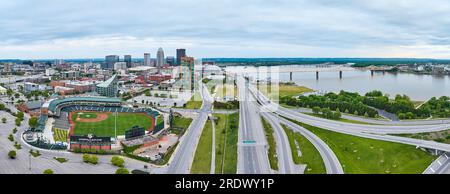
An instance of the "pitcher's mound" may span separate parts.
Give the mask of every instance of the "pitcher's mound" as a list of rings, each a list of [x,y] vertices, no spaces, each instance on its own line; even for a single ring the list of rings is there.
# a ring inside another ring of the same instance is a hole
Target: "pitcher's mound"
[[[77,115],[76,121],[79,122],[91,123],[98,122],[105,120],[108,118],[108,114],[104,113],[95,113],[95,117],[93,113],[89,113],[83,116],[82,112],[78,114]]]

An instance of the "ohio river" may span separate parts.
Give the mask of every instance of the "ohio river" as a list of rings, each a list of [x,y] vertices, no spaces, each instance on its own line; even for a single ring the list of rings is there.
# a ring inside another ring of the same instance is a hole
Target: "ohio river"
[[[350,71],[344,71],[342,80],[339,77],[339,72],[335,71],[330,72],[324,71],[319,73],[319,78],[317,81],[315,71],[311,71],[311,65],[305,65],[303,66],[295,66],[298,71],[293,73],[292,81],[299,85],[308,87],[318,91],[329,92],[338,92],[341,90],[357,92],[363,95],[369,91],[378,90],[389,94],[392,98],[397,94],[407,94],[412,100],[421,101],[425,101],[432,97],[450,96],[450,76],[421,75],[405,73],[389,73],[375,72],[373,76],[369,70],[360,70],[354,69]],[[229,66],[226,71],[230,72],[245,73],[256,78],[263,79],[271,78],[273,80],[290,81],[290,74],[287,70],[293,68],[288,66],[280,66],[271,71],[271,73],[263,73],[268,67],[263,67],[259,68],[259,74],[257,68],[251,67],[246,68],[242,66],[237,66],[233,67]],[[306,72],[302,72],[303,67]]]

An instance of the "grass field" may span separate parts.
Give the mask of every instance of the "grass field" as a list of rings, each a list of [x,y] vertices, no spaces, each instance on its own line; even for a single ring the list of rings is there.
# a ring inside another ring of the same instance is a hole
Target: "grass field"
[[[273,170],[278,170],[278,161],[276,149],[276,143],[274,137],[274,132],[272,127],[262,116],[261,118],[263,125],[266,138],[268,142],[269,147],[268,150],[268,156],[270,165]]]
[[[237,150],[238,136],[239,116],[238,112],[230,115],[222,114],[214,114],[214,117],[219,118],[216,122],[216,150],[215,173],[218,174],[235,174],[237,170]]]
[[[192,118],[178,117],[174,117],[173,121],[173,125],[171,127],[171,132],[175,134],[180,135],[184,133],[187,130],[191,123],[193,119]]]
[[[301,86],[293,85],[280,83],[280,84],[274,87],[273,85],[261,84],[259,85],[259,89],[263,94],[272,99],[279,99],[280,97],[287,96],[294,96],[299,95],[303,93],[315,91],[311,89],[303,86]],[[279,91],[272,91],[273,89],[277,89]]]
[[[200,109],[202,105],[202,98],[199,92],[196,92],[192,97],[186,104],[186,109]]]
[[[79,114],[79,118],[82,118],[93,119],[97,118],[97,114],[92,112],[84,112],[81,114]]]
[[[342,118],[340,118],[335,121],[347,122],[346,123],[360,124],[373,125],[377,125],[373,123],[370,123],[359,121]],[[311,113],[303,113],[311,116],[322,118],[325,118],[326,119],[323,115],[319,114]]]
[[[198,144],[196,150],[191,170],[191,174],[209,174],[210,172],[211,167],[212,143],[212,123],[209,119],[205,125],[203,130]]]
[[[230,98],[234,98],[237,97],[238,93],[237,87],[233,87],[235,86],[232,84],[227,84],[223,85],[220,85],[216,87],[216,92],[217,90],[216,97],[222,98],[226,97]]]
[[[90,122],[80,122],[76,121],[77,112],[73,112],[71,120],[75,123],[74,135],[80,135],[93,134],[97,136],[114,136],[115,132],[114,128],[115,126],[115,117],[112,113],[108,113],[108,118],[102,121],[89,123]],[[126,130],[127,130],[134,126],[138,126],[142,127],[146,129],[150,128],[152,122],[151,118],[143,114],[119,113],[117,117],[117,135],[124,135]]]
[[[414,146],[359,137],[335,132],[311,126],[291,120],[292,121],[309,130],[315,134],[328,144],[337,156],[343,168],[345,173],[350,174],[421,174],[436,158],[436,157],[422,150],[418,149]]]
[[[53,137],[56,142],[67,142],[68,134],[68,130],[64,130],[55,128],[52,129],[53,135]]]
[[[293,131],[284,125],[282,126],[288,138],[293,158],[295,164],[306,164],[305,174],[326,174],[326,169],[323,160],[319,152],[309,140],[299,133]],[[301,154],[302,155],[298,154],[300,149]]]

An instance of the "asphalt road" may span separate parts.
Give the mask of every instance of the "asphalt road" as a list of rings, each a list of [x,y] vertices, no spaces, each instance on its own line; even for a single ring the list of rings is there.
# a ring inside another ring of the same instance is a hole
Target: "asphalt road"
[[[381,134],[397,134],[414,133],[418,133],[440,131],[450,129],[450,124],[421,125],[411,124],[413,125],[403,125],[399,126],[395,125],[379,125],[357,124],[343,122],[326,119],[312,116],[300,113],[296,111],[282,107],[277,104],[270,101],[260,92],[253,88],[252,87],[252,91],[258,99],[260,103],[264,105],[266,109],[276,112],[280,114],[288,116],[289,115],[302,120],[302,122],[309,124],[320,124],[332,127],[337,127],[341,128],[344,127],[350,130],[357,132],[363,132]]]
[[[342,114],[342,118],[352,120],[368,123],[372,124],[383,125],[427,125],[446,124],[450,124],[450,119],[443,119],[415,120],[405,120],[397,121],[383,120],[367,118],[356,116],[346,114]],[[292,109],[304,113],[312,113],[312,109],[303,108],[300,108],[296,109]]]
[[[434,125],[404,125],[400,126],[380,125],[375,125],[355,124],[335,121],[316,117],[300,113],[280,106],[270,101],[260,92],[252,88],[252,91],[258,99],[268,111],[272,111],[291,119],[310,125],[338,132],[362,137],[407,144],[427,148],[436,149],[449,152],[450,150],[450,145],[436,142],[388,135],[386,134],[393,134],[416,133],[439,131],[445,130],[450,128],[450,125],[446,124]]]
[[[313,145],[319,152],[323,160],[326,170],[327,174],[344,174],[344,172],[340,163],[337,157],[329,146],[322,140],[313,133],[296,124],[293,123],[283,118],[280,118],[279,121],[291,129],[300,133],[313,144]]]
[[[444,153],[433,162],[423,173],[424,174],[450,174],[450,154],[448,153]]]
[[[248,91],[246,81],[241,77],[238,78],[238,90],[240,102],[240,119],[238,137],[238,164],[237,173],[242,174],[270,174],[271,172],[267,152],[267,141],[265,137],[261,120],[255,101],[256,101]]]
[[[198,143],[205,124],[211,111],[212,105],[212,99],[209,94],[207,87],[200,81],[199,85],[201,89],[201,94],[203,101],[200,113],[196,119],[194,119],[189,128],[184,135],[180,138],[180,142],[174,153],[168,166],[167,173],[172,174],[189,174],[190,170],[194,157],[196,149]]]
[[[284,130],[280,124],[278,118],[274,115],[270,113],[262,112],[261,114],[268,122],[272,127],[274,131],[276,144],[276,149],[278,161],[279,173],[282,174],[303,174],[303,170],[301,172],[299,166],[296,165],[293,160],[291,149],[287,135],[286,135]]]

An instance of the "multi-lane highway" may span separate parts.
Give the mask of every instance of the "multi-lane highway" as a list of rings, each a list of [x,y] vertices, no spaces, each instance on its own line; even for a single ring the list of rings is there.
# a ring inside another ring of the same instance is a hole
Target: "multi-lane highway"
[[[295,165],[294,161],[293,160],[291,149],[288,138],[279,122],[277,117],[271,113],[261,112],[261,114],[268,122],[272,127],[273,128],[276,142],[276,149],[278,160],[279,173],[282,174],[295,174],[302,173],[304,172],[300,172],[300,170],[299,166]]]
[[[300,133],[313,144],[313,145],[319,152],[324,162],[327,174],[343,174],[344,172],[342,167],[337,157],[329,146],[322,140],[313,133],[296,124],[293,123],[283,118],[280,118],[280,122],[295,131]]]
[[[180,138],[180,142],[172,157],[168,168],[167,173],[172,174],[189,174],[190,170],[194,157],[196,149],[198,143],[205,124],[211,111],[212,105],[212,99],[209,94],[207,87],[199,80],[199,86],[203,102],[200,113],[196,119],[194,119],[189,128],[184,135]]]
[[[238,164],[237,173],[242,174],[270,174],[271,172],[267,152],[267,141],[265,137],[261,120],[255,101],[256,101],[248,91],[248,86],[246,81],[241,77],[238,81],[238,91],[240,102],[240,119],[238,137]]]
[[[450,174],[450,153],[444,153],[433,162],[423,173],[424,174]]]
[[[442,143],[402,137],[387,135],[388,134],[417,133],[439,131],[445,130],[450,128],[450,125],[446,124],[432,125],[404,125],[400,126],[378,125],[373,125],[355,124],[336,121],[320,118],[304,114],[282,107],[275,103],[269,100],[259,91],[253,88],[252,91],[260,103],[267,109],[288,118],[310,125],[342,133],[363,137],[406,144],[427,148],[445,151],[450,151],[450,145]]]
[[[371,124],[382,125],[407,125],[411,126],[412,125],[433,125],[446,124],[450,124],[450,119],[438,119],[418,120],[402,120],[398,121],[388,120],[382,120],[378,119],[366,118],[358,116],[355,116],[347,114],[343,114],[341,118],[358,121]],[[297,108],[299,109],[294,109],[296,110],[303,113],[313,113],[311,109],[305,108]]]

